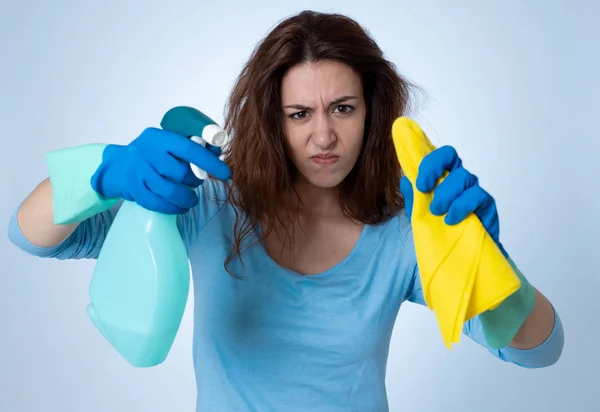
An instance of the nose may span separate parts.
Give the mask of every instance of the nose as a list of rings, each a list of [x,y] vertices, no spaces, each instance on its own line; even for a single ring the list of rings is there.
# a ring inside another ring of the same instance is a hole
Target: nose
[[[333,124],[332,120],[330,118],[327,114],[319,114],[315,119],[312,139],[313,143],[321,150],[326,150],[331,149],[336,142],[337,138]]]

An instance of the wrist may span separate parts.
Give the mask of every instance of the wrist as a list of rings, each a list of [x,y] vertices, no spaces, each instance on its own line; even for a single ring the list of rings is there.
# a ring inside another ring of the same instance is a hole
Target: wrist
[[[107,176],[115,158],[119,156],[128,147],[126,146],[114,144],[108,144],[103,151],[102,156],[102,161],[93,174],[90,179],[90,185],[95,192],[102,197],[108,199],[120,197],[118,191],[110,182],[110,177]]]
[[[120,155],[123,151],[127,149],[127,146],[123,145],[112,144],[108,144],[104,150],[103,153],[102,158],[103,162],[107,162],[114,159],[116,157]]]

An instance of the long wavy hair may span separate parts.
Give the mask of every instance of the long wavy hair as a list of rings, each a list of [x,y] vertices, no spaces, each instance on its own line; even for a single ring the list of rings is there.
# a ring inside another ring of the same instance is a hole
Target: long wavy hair
[[[225,262],[225,269],[233,257],[242,258],[242,242],[264,222],[277,222],[288,228],[286,244],[293,248],[292,224],[293,212],[281,206],[283,195],[293,189],[294,167],[285,150],[283,119],[280,97],[281,80],[285,73],[295,65],[326,60],[341,62],[352,68],[359,76],[362,82],[367,108],[364,142],[361,153],[354,168],[341,184],[340,200],[344,213],[352,219],[368,224],[376,224],[386,221],[404,206],[399,187],[401,172],[391,137],[392,124],[397,117],[406,113],[409,107],[412,84],[401,76],[366,30],[354,20],[344,15],[304,11],[278,23],[257,46],[239,75],[226,105],[224,127],[232,139],[224,153],[225,161],[231,168],[233,185],[228,192],[228,200],[234,207],[236,218],[231,253]],[[262,235],[262,240],[268,236],[274,225],[270,223]]]

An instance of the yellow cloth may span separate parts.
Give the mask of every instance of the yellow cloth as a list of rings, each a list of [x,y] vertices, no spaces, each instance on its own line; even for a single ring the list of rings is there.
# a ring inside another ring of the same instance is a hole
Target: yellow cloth
[[[474,214],[470,214],[465,220],[455,225],[447,225],[444,221],[444,216],[434,216],[429,209],[434,193],[421,193],[416,189],[415,184],[421,160],[435,148],[416,122],[405,117],[400,117],[393,124],[392,135],[398,159],[404,173],[412,183],[414,196],[412,214],[411,218],[417,262],[419,269],[425,301],[428,307],[435,312],[444,343],[450,350],[453,343],[459,342],[464,322],[488,310],[495,308],[505,299],[519,289],[520,281],[517,275],[494,241]],[[439,180],[438,185],[445,177],[447,173]]]

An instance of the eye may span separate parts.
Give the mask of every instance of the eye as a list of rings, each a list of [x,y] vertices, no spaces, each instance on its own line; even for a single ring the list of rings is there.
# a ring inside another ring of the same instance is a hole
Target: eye
[[[295,119],[301,119],[307,116],[307,112],[305,111],[300,111],[302,112],[297,112],[290,115],[289,116],[290,118]]]
[[[354,108],[352,106],[348,105],[338,105],[335,110],[339,113],[343,114],[347,114],[351,112]]]

